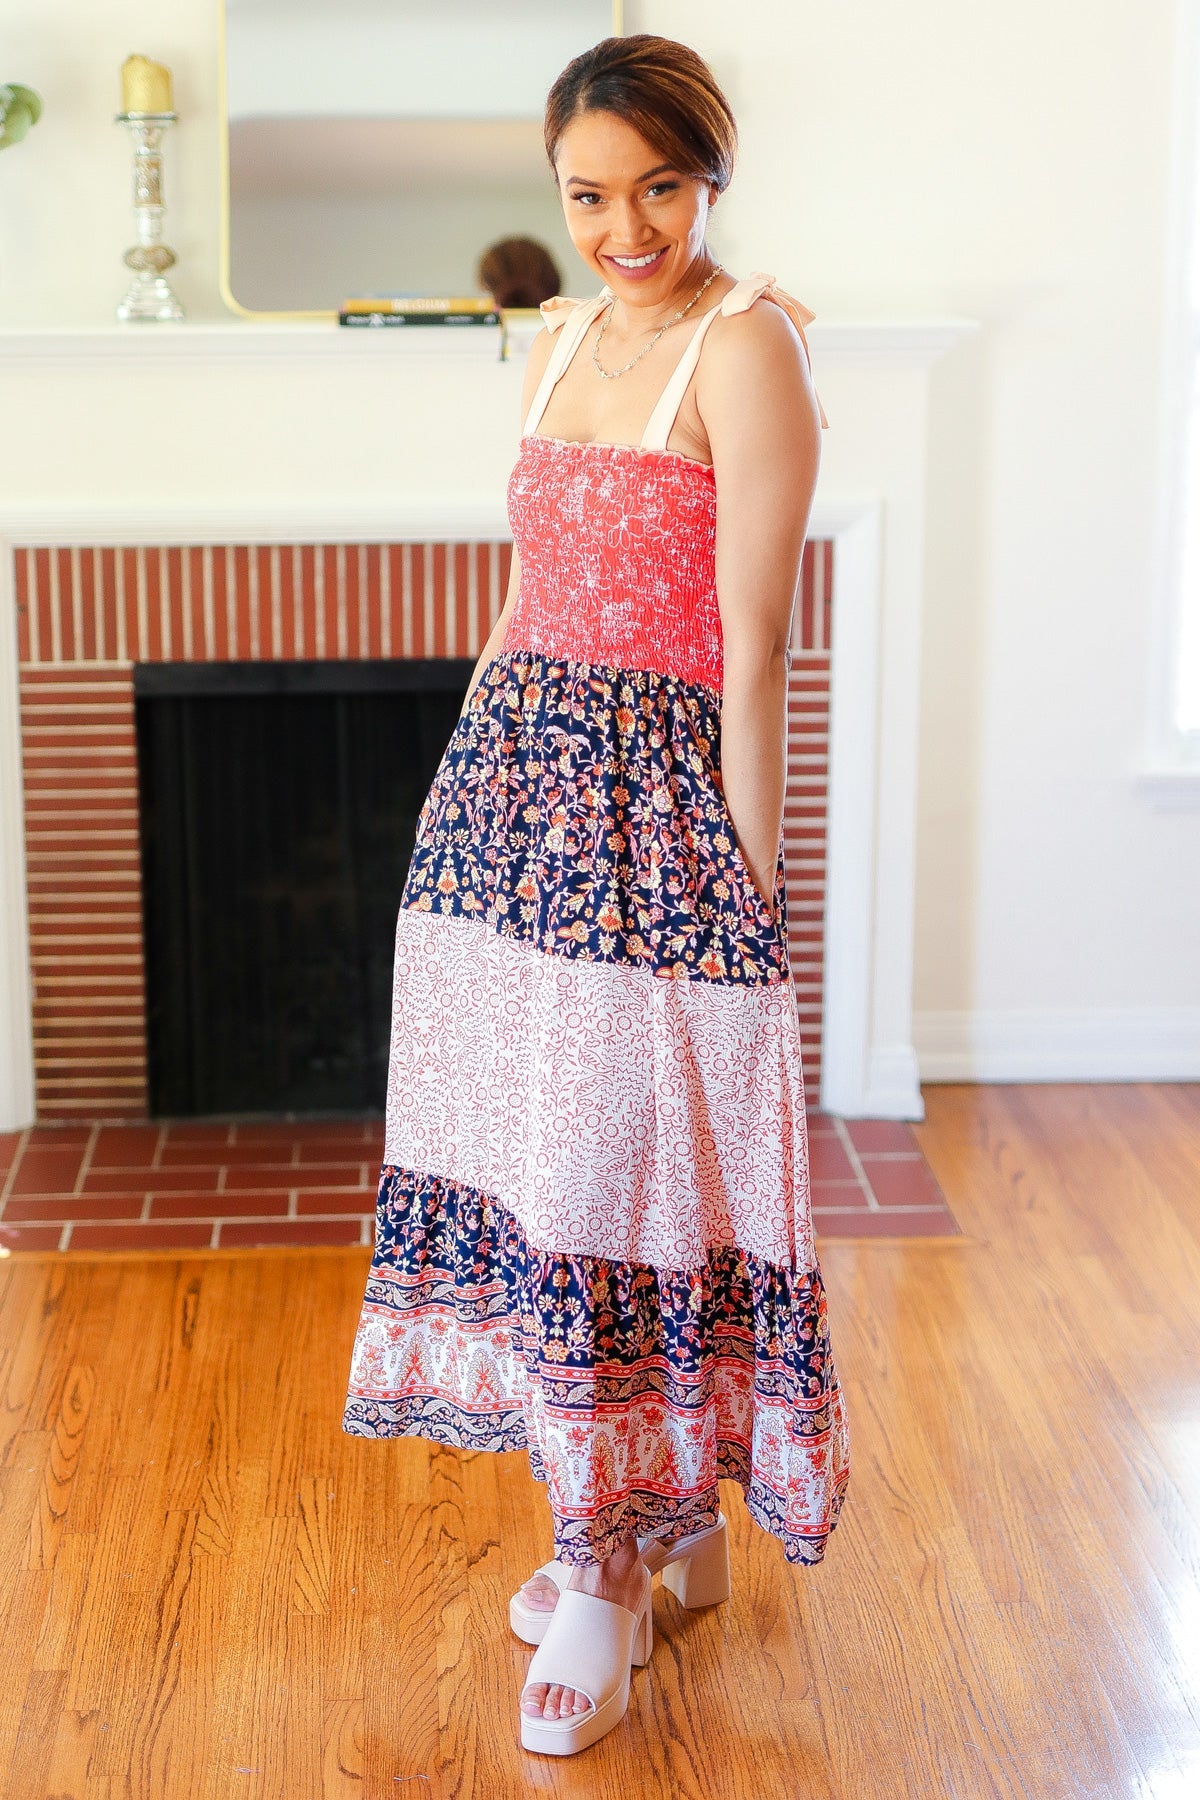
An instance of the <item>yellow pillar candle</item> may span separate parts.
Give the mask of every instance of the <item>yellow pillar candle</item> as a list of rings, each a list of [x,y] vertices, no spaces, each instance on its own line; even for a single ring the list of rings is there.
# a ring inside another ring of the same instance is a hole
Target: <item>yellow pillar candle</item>
[[[173,111],[171,73],[167,67],[138,55],[130,55],[121,66],[123,110],[127,112],[169,112]]]

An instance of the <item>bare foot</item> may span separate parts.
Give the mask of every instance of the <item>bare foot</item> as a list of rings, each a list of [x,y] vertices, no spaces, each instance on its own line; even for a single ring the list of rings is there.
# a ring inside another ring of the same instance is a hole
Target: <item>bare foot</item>
[[[549,1612],[553,1610],[559,1596],[560,1591],[556,1583],[549,1577],[538,1572],[523,1583],[520,1590],[534,1609]]]
[[[613,1555],[601,1564],[574,1568],[568,1583],[570,1589],[586,1592],[636,1611],[644,1591],[644,1565],[639,1554],[636,1538],[631,1538]],[[585,1694],[559,1684],[536,1682],[526,1684],[521,1697],[521,1710],[528,1715],[549,1720],[582,1714],[592,1710],[592,1703]],[[548,1577],[534,1576],[523,1587],[524,1592],[543,1582],[553,1595],[550,1611],[559,1593]],[[544,1601],[530,1594],[531,1605],[543,1605]]]

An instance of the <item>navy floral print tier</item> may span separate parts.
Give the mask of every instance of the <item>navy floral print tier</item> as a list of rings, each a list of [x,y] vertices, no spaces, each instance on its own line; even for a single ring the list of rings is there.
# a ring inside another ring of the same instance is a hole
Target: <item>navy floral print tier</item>
[[[782,861],[768,905],[741,855],[720,783],[721,639],[715,584],[715,483],[712,470],[671,452],[525,436],[509,486],[509,511],[522,577],[503,648],[487,666],[450,741],[423,809],[397,924],[387,1126],[374,1255],[355,1341],[344,1429],[364,1437],[419,1436],[472,1449],[525,1450],[550,1499],[557,1557],[570,1564],[601,1561],[633,1533],[673,1536],[716,1522],[720,1478],[740,1483],[752,1518],[780,1539],[789,1562],[817,1563],[837,1522],[849,1474],[849,1435],[813,1235],[798,1013],[786,952],[786,897]]]

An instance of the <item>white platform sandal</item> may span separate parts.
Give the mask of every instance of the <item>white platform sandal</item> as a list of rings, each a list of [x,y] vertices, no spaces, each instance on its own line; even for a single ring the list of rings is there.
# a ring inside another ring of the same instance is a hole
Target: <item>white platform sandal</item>
[[[628,1709],[631,1665],[643,1666],[649,1659],[653,1643],[652,1578],[647,1570],[642,1598],[636,1611],[582,1591],[564,1588],[551,1615],[545,1635],[531,1660],[521,1692],[532,1683],[560,1684],[583,1694],[591,1703],[591,1711],[549,1719],[520,1712],[522,1748],[544,1754],[571,1755],[588,1747],[618,1724]]]
[[[719,1512],[716,1525],[668,1542],[654,1537],[638,1538],[639,1553],[651,1576],[661,1572],[664,1582],[683,1606],[693,1609],[723,1602],[730,1596],[730,1572],[726,1518]],[[510,1598],[510,1627],[525,1643],[540,1645],[557,1609],[534,1608],[520,1589]],[[547,1576],[559,1589],[561,1594],[566,1592],[572,1566],[553,1560],[535,1572]]]

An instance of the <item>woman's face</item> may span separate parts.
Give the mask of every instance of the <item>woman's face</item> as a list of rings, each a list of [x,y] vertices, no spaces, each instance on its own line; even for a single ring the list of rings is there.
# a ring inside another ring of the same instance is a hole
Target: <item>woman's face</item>
[[[632,305],[654,307],[663,304],[705,264],[705,230],[715,186],[704,179],[681,174],[630,125],[609,112],[593,111],[576,115],[561,136],[555,165],[566,223],[577,252],[617,295]]]

